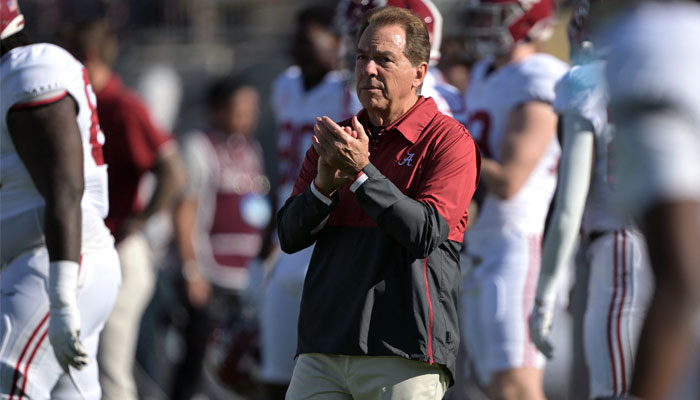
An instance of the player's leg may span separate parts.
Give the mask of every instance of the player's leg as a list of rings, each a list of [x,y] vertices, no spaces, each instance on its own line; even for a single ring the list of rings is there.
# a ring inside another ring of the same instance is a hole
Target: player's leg
[[[483,267],[489,269],[489,275],[481,289],[491,308],[482,312],[481,326],[485,328],[485,337],[488,342],[487,347],[486,368],[490,372],[489,393],[493,399],[544,399],[542,383],[544,357],[536,348],[529,338],[527,321],[534,302],[537,277],[539,272],[541,248],[541,239],[539,234],[526,234],[510,227],[503,227],[501,239],[495,249],[485,257]]]
[[[472,255],[472,250],[478,252],[478,248],[470,244],[469,251],[461,256],[462,279],[460,287],[460,334],[462,351],[459,352],[457,373],[461,375],[456,377],[455,388],[450,390],[454,392],[454,400],[478,398],[476,399],[486,398],[484,382],[488,380],[487,374],[482,365],[476,361],[485,359],[484,333],[479,324],[480,319],[481,301],[479,286],[479,273],[484,270],[480,266],[482,257],[477,253]],[[470,238],[470,243],[474,242]]]
[[[584,328],[584,322],[588,299],[589,282],[591,270],[585,254],[586,247],[588,242],[586,238],[582,238],[579,243],[579,247],[574,258],[575,270],[574,274],[575,280],[569,296],[569,304],[568,309],[571,315],[572,321],[572,359],[570,383],[568,394],[569,400],[585,400],[589,399],[590,384],[589,383],[589,373],[586,361],[584,346],[585,335]]]
[[[182,332],[185,348],[184,355],[175,368],[169,395],[170,399],[177,400],[191,399],[196,394],[200,384],[209,337],[212,331],[216,326],[216,320],[211,311],[215,296],[221,295],[218,288],[212,286],[212,300],[206,305],[202,307],[195,307],[185,300],[185,307],[188,318]],[[186,299],[184,292],[181,298]],[[233,308],[239,305],[234,303]]]
[[[595,398],[602,398],[626,394],[629,387],[633,365],[633,360],[639,334],[653,286],[653,281],[646,257],[646,251],[643,240],[638,233],[629,231],[614,231],[598,238],[590,244],[587,253],[591,263],[591,272],[588,303],[585,319],[585,349],[590,378],[590,397]]]
[[[309,248],[301,252],[293,254],[281,254],[269,278],[264,291],[261,307],[260,324],[261,346],[261,366],[259,376],[266,388],[269,399],[282,399],[292,377],[294,368],[297,343],[297,327],[300,309],[300,303],[305,275],[313,248]]]
[[[617,384],[613,382],[613,377],[617,377],[615,370],[619,368],[620,361],[617,353],[612,350],[613,335],[617,331],[609,329],[608,325],[612,323],[612,313],[615,305],[614,299],[617,295],[613,287],[613,283],[617,274],[613,265],[617,257],[613,247],[616,235],[612,233],[597,238],[588,245],[586,251],[590,266],[589,292],[584,320],[584,344],[586,360],[589,371],[589,392],[591,398],[611,396]]]
[[[461,311],[462,315],[461,321],[461,339],[465,349],[466,357],[464,361],[464,369],[467,374],[465,378],[483,391],[485,391],[488,384],[489,374],[485,362],[487,358],[487,345],[486,337],[490,334],[487,330],[490,325],[483,325],[481,320],[488,320],[488,315],[493,315],[492,309],[494,302],[488,300],[491,292],[485,290],[487,284],[486,277],[488,269],[484,264],[484,258],[488,252],[493,250],[489,243],[496,243],[499,235],[494,235],[489,232],[479,232],[469,236],[469,252],[462,262],[462,267],[470,270],[464,274],[460,290]]]
[[[623,252],[621,261],[626,273],[629,287],[632,291],[625,300],[621,310],[621,322],[622,328],[621,339],[624,356],[632,360],[632,367],[634,367],[634,361],[643,324],[645,320],[655,285],[653,274],[649,261],[646,243],[641,233],[636,230],[626,230],[619,234],[623,242]],[[627,375],[625,381],[631,383],[633,372],[632,368],[625,371]],[[629,390],[629,383],[625,389],[626,394]]]
[[[49,307],[48,295],[46,291],[46,282],[48,275],[48,253],[43,246],[23,253],[3,267],[0,277],[0,323],[2,324],[0,348],[0,397],[4,398],[24,396],[34,399],[49,399],[51,390],[57,381],[62,372],[56,362],[48,339]]]
[[[97,400],[103,398],[99,380],[97,354],[100,335],[105,324],[109,317],[118,295],[121,273],[117,252],[112,247],[103,250],[89,253],[82,256],[79,280],[78,305],[81,317],[81,324],[80,339],[88,354],[89,358],[88,365],[79,371],[71,368],[70,372],[72,377],[63,374],[51,393],[51,398],[62,399],[84,398],[88,400]]]
[[[137,395],[133,372],[136,347],[141,317],[153,293],[155,282],[150,250],[143,234],[135,233],[122,240],[117,247],[121,261],[122,283],[115,305],[101,335],[98,357],[100,366],[100,379],[105,399],[135,400]]]

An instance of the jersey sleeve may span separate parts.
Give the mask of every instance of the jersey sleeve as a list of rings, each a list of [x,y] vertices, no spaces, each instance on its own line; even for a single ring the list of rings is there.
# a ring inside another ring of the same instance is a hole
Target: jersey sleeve
[[[8,101],[12,103],[9,107],[22,108],[45,104],[62,99],[68,92],[71,84],[75,79],[79,79],[83,69],[81,64],[77,61],[67,52],[58,46],[51,45],[30,46],[15,59],[8,60],[8,62],[22,63],[22,68],[14,68],[7,72],[10,76],[3,76],[2,83],[7,86],[3,89],[3,102]]]
[[[556,97],[553,105],[556,112],[560,114],[568,112],[576,113],[590,122],[593,126],[596,132],[602,132],[607,122],[607,106],[608,100],[607,91],[603,80],[604,66],[601,62],[596,62],[574,67],[556,84]]]
[[[212,153],[212,148],[204,134],[198,131],[192,131],[185,135],[182,141],[182,154],[188,177],[186,191],[189,195],[197,195],[204,192],[209,185],[211,178],[211,172],[209,166],[214,156]]]
[[[143,103],[135,94],[131,93],[132,100],[122,105],[128,109],[123,109],[121,114],[123,119],[124,127],[123,131],[128,137],[130,152],[136,165],[145,170],[152,169],[155,165],[159,156],[173,148],[175,143],[171,136],[159,128],[154,121]]]
[[[531,60],[518,69],[518,73],[515,77],[517,81],[526,83],[520,85],[522,99],[521,103],[532,101],[537,101],[549,103],[553,103],[555,99],[555,85],[567,71],[567,65],[551,56],[539,54],[531,57]]]

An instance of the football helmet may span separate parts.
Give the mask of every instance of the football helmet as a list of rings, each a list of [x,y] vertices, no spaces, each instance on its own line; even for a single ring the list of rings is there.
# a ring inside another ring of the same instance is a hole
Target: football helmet
[[[4,39],[22,30],[24,26],[24,16],[21,14],[17,0],[0,0],[0,39]]]
[[[572,11],[571,18],[567,26],[567,34],[570,46],[570,57],[573,64],[580,64],[585,63],[593,59],[602,59],[607,57],[608,49],[603,42],[594,43],[594,33],[605,17],[605,8],[608,3],[603,0],[574,0],[572,3]]]
[[[410,10],[424,21],[428,30],[431,46],[430,59],[432,63],[438,61],[440,56],[439,51],[442,39],[443,19],[439,10],[431,0],[341,0],[338,5],[336,15],[337,24],[344,35],[354,38],[361,22],[363,15],[368,11],[375,8],[379,8],[387,6],[394,6]]]
[[[571,18],[567,26],[567,34],[570,46],[570,58],[575,65],[592,56],[593,50],[593,45],[591,36],[588,27],[588,23],[590,11],[590,0],[576,0],[572,2],[572,11]]]
[[[553,0],[470,0],[463,10],[463,33],[467,41],[472,42],[480,56],[504,54],[519,42],[526,40],[547,40],[553,32]]]

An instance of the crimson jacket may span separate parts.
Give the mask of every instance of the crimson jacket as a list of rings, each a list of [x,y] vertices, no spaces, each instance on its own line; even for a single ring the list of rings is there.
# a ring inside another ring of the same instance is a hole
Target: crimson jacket
[[[278,214],[279,236],[283,251],[293,253],[316,243],[304,284],[299,321],[297,353],[319,353],[380,356],[393,355],[447,366],[454,376],[459,339],[458,309],[458,288],[460,280],[459,252],[468,216],[467,209],[478,181],[480,166],[479,151],[466,129],[455,120],[439,112],[433,100],[420,97],[416,104],[397,121],[381,130],[370,143],[370,163],[363,170],[368,179],[352,193],[348,185],[339,189],[327,204],[309,187],[316,175],[318,155],[312,147],[308,151],[292,194]],[[363,109],[357,116],[367,132],[369,124],[367,112]],[[350,125],[348,119],[340,125]]]

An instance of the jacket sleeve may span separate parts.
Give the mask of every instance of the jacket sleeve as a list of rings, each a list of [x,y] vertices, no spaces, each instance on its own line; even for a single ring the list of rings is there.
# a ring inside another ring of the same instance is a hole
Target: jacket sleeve
[[[324,225],[339,199],[337,191],[328,205],[312,191],[311,184],[316,175],[318,156],[314,149],[310,148],[307,152],[291,196],[277,214],[278,232],[281,249],[287,253],[294,253],[310,246],[315,242],[318,233]]]
[[[478,181],[479,157],[472,139],[467,133],[448,143],[444,143],[437,148],[424,173],[415,198],[411,198],[405,195],[371,163],[363,169],[368,178],[355,192],[362,207],[377,223],[384,231],[403,246],[416,258],[425,258],[430,254],[449,237],[450,229],[454,229],[461,223],[466,223],[467,209]]]

